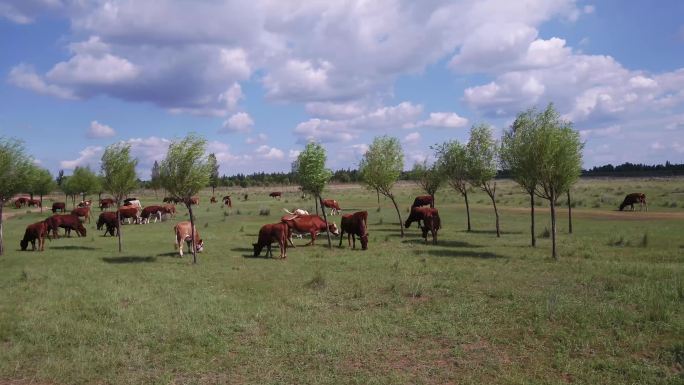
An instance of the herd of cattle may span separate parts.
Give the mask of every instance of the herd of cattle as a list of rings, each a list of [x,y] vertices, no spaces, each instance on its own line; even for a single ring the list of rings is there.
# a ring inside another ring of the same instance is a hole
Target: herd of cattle
[[[276,242],[280,249],[280,258],[286,258],[288,244],[293,248],[292,236],[310,235],[311,241],[306,245],[313,245],[318,235],[324,231],[340,237],[340,247],[346,232],[349,246],[356,248],[356,236],[360,241],[362,250],[366,250],[368,246],[368,238],[367,211],[359,211],[352,214],[342,215],[339,229],[333,221],[327,222],[318,215],[312,215],[302,209],[296,209],[292,211],[285,210],[287,214],[277,223],[263,225],[259,232],[257,242],[253,244],[254,257],[258,257],[265,247],[267,251],[267,257],[272,257],[271,245]],[[115,211],[106,211],[116,206],[116,202],[110,198],[101,199],[99,203],[100,212],[96,227],[98,231],[104,229],[104,235],[116,236],[123,222],[140,224],[161,221],[164,216],[175,217],[177,203],[186,203],[199,206],[199,197],[193,197],[187,202],[168,197],[163,200],[164,204],[142,207],[140,200],[133,198],[124,199],[124,204]],[[58,229],[63,228],[67,237],[73,229],[79,237],[86,236],[85,220],[90,223],[92,200],[81,201],[69,214],[65,214],[66,206],[64,202],[55,202],[52,206],[53,215],[44,220],[27,226],[24,237],[20,242],[21,250],[26,250],[30,242],[35,251],[38,240],[38,250],[43,251],[46,237],[50,239],[59,237]],[[416,197],[411,207],[410,213],[404,224],[404,228],[409,228],[413,222],[417,222],[427,245],[429,233],[432,237],[433,244],[437,242],[437,234],[441,226],[439,214],[430,195]],[[183,257],[183,242],[192,251],[193,236],[190,221],[183,221],[174,225],[175,245]],[[642,209],[646,206],[646,196],[642,193],[633,193],[626,196],[619,208],[620,212],[629,205],[634,211],[634,204],[639,204]],[[20,197],[13,202],[16,208],[27,206],[41,206],[41,200]],[[322,201],[322,206],[331,209],[330,215],[338,215],[342,209],[336,200],[327,199]],[[195,227],[194,236],[195,251],[201,252],[205,246]],[[222,198],[223,204],[232,208],[232,198],[228,195]],[[271,192],[269,196],[280,199],[282,192]],[[216,203],[216,198],[212,196],[209,202]]]

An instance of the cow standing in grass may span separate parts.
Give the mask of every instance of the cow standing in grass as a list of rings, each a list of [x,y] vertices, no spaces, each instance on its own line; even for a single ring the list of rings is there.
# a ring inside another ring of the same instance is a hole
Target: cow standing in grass
[[[179,250],[180,257],[184,256],[183,255],[183,243],[187,243],[189,253],[192,252],[192,226],[190,221],[183,221],[185,222],[180,222],[174,226],[175,240],[175,248]],[[194,236],[196,247],[196,252],[202,252],[204,244],[196,228],[195,227]]]
[[[38,251],[44,251],[45,236],[46,237],[48,233],[47,225],[44,220],[27,226],[25,231],[24,238],[20,242],[21,251],[25,251],[27,249],[29,242],[32,244],[32,250],[35,251],[36,250],[36,246],[35,242],[38,240]]]
[[[417,222],[422,231],[422,235],[426,244],[428,243],[427,238],[428,231],[431,233],[433,240],[433,244],[436,244],[437,240],[437,233],[441,226],[441,221],[437,209],[421,207],[412,207],[409,217],[404,224],[405,228],[409,228],[412,222]],[[420,223],[422,221],[422,226]]]
[[[355,248],[355,237],[358,236],[361,242],[362,250],[366,250],[368,242],[367,219],[368,214],[367,211],[362,211],[351,214],[343,215],[341,219],[340,232],[340,241],[339,246],[341,247],[344,233],[347,232],[348,238],[348,244],[354,248]]]
[[[618,210],[623,211],[626,206],[631,206],[631,210],[634,211],[634,204],[640,204],[640,210],[647,209],[646,196],[644,193],[631,193],[626,196],[620,205]]]
[[[281,223],[269,224],[262,226],[259,232],[257,243],[253,243],[254,253],[254,257],[258,257],[265,246],[267,249],[266,256],[272,258],[271,244],[274,242],[278,243],[280,250],[280,258],[283,259],[287,258],[286,252],[287,246],[287,238],[289,230],[288,225],[282,222]]]

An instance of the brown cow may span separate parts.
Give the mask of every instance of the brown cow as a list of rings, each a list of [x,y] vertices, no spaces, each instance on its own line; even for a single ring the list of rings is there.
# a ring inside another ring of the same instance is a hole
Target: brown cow
[[[230,208],[232,208],[232,202],[231,197],[232,196],[228,195],[222,198],[223,203],[229,207]]]
[[[100,202],[99,207],[101,211],[105,209],[108,209],[115,206],[115,202],[114,199],[110,198],[103,198],[105,199],[101,199]]]
[[[132,218],[134,223],[139,224],[140,222],[140,210],[138,207],[128,206],[121,206],[118,210],[121,220],[122,225],[125,218],[130,225]]]
[[[428,205],[432,208],[434,208],[433,203],[433,199],[431,195],[423,195],[415,198],[413,203],[411,207],[417,207],[428,206]]]
[[[269,194],[270,197],[280,199],[282,195],[282,192],[278,191],[274,191]]]
[[[190,205],[199,205],[200,200],[199,196],[193,196],[189,198]]]
[[[281,218],[281,221],[287,224],[289,228],[288,235],[288,242],[295,248],[291,238],[293,232],[301,234],[305,234],[307,233],[311,235],[311,241],[306,245],[314,245],[316,237],[320,232],[328,231],[335,235],[340,235],[337,227],[334,222],[329,222],[327,229],[323,219],[316,215],[305,215],[301,216],[295,215],[286,215]]]
[[[32,251],[35,251],[36,249],[35,241],[38,240],[38,251],[44,251],[45,237],[48,234],[47,225],[44,220],[27,226],[25,231],[24,238],[20,242],[20,246],[22,251],[26,250],[30,241],[32,245]]]
[[[115,229],[118,235],[119,227],[117,220],[117,216],[116,212],[102,212],[99,216],[97,223],[97,230],[101,230],[105,226],[105,232],[102,236],[106,236],[108,232],[111,236],[115,236]]]
[[[141,213],[141,223],[145,224],[150,222],[150,217],[153,216],[156,224],[157,220],[161,221],[162,215],[165,211],[164,207],[156,205],[152,206],[148,206],[143,209]]]
[[[175,205],[171,204],[166,204],[162,206],[163,212],[163,214],[168,214],[172,217],[174,217],[176,212],[176,209]]]
[[[352,240],[353,242],[353,247],[355,250],[355,237],[359,236],[362,248],[362,250],[366,250],[368,241],[367,222],[367,211],[360,211],[352,214],[343,215],[341,219],[340,232],[340,241],[339,246],[341,247],[344,233],[347,232],[349,246],[352,246]]]
[[[83,200],[85,201],[81,201],[77,206],[81,208],[88,208],[92,206],[92,200]]]
[[[645,208],[647,212],[646,194],[640,193],[631,193],[626,196],[621,204],[620,203],[619,210],[622,211],[627,206],[631,206],[631,210],[634,211],[634,204],[637,203],[640,205],[640,211]]]
[[[63,215],[56,214],[46,219],[45,222],[47,227],[47,231],[52,231],[54,237],[59,239],[58,232],[58,228],[61,227],[65,229],[65,235],[70,237],[71,230],[76,231],[78,236],[86,236],[86,229],[81,222],[78,216],[69,214]]]
[[[175,198],[171,197],[166,197],[163,199],[163,203],[168,203],[177,204],[181,202],[181,201]]]
[[[63,212],[64,214],[66,211],[66,204],[63,202],[54,202],[52,206],[52,212],[55,213],[59,211]]]
[[[269,224],[262,226],[259,232],[257,243],[253,243],[254,253],[254,257],[259,257],[264,245],[267,249],[266,256],[272,258],[271,243],[276,242],[278,243],[280,250],[280,258],[282,259],[287,258],[286,252],[287,246],[287,238],[289,230],[288,225],[282,222],[281,223]]]
[[[14,205],[17,209],[27,205],[29,203],[30,199],[25,197],[19,197],[14,201]]]
[[[210,203],[212,204],[217,203],[217,200],[215,196],[212,196],[210,199]]]
[[[436,244],[437,240],[437,233],[441,226],[440,218],[437,209],[421,207],[413,207],[404,225],[405,228],[409,228],[412,222],[417,222],[422,231],[422,235],[425,240],[426,245],[427,243],[427,237],[428,231],[431,232],[433,240],[433,244]],[[420,225],[420,221],[423,221],[423,226]]]
[[[186,242],[188,247],[188,252],[192,251],[191,221],[183,221],[185,222],[180,222],[174,226],[174,232],[176,236],[175,241],[175,246],[179,251],[180,257],[184,256],[183,255],[183,242]],[[196,247],[196,252],[203,252],[203,242],[195,226],[194,236]]]
[[[84,222],[87,220],[89,224],[91,222],[90,217],[90,207],[77,207],[71,211],[71,214],[80,217],[84,217]]]
[[[342,210],[339,205],[337,201],[332,199],[326,199],[322,200],[323,207],[331,208],[331,212],[330,215],[339,215],[339,211],[341,211]]]
[[[29,199],[28,204],[29,207],[42,207],[42,202],[38,199]]]

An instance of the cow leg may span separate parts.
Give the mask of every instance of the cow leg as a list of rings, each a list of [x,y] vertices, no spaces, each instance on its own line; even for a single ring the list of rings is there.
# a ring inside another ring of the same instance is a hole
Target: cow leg
[[[353,247],[351,248],[355,249],[355,234],[351,233],[352,243]]]
[[[31,241],[32,247],[32,251],[35,251],[36,250],[35,239],[34,239],[32,240]]]
[[[272,258],[272,250],[270,240],[269,243],[267,245],[267,250],[266,255],[268,258]]]
[[[341,229],[340,234],[340,239],[338,247],[341,247],[343,239],[344,231],[344,229]]]

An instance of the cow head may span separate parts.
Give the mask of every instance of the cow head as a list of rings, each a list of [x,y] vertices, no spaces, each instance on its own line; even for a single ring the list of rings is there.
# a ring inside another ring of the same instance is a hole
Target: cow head
[[[334,235],[338,236],[339,235],[339,231],[338,228],[335,223],[329,223],[328,226],[328,231]]]
[[[25,239],[24,239],[20,241],[20,246],[22,251],[26,251],[26,250],[28,246],[29,241]]]
[[[196,250],[199,254],[200,253],[203,251],[204,244],[202,239],[198,239],[200,240],[196,241]],[[192,250],[192,242],[191,238],[188,237],[186,241],[188,246],[188,250]]]
[[[76,230],[81,236],[85,237],[87,232],[86,229],[80,221],[80,219],[78,225],[78,226]]]
[[[360,237],[361,244],[362,246],[362,250],[367,250],[368,242],[368,233],[366,233]]]
[[[254,253],[253,255],[255,258],[260,256],[260,254],[263,248],[259,243],[253,243],[253,249]],[[268,258],[268,253],[267,256]]]

